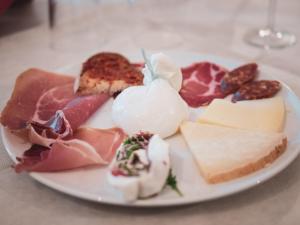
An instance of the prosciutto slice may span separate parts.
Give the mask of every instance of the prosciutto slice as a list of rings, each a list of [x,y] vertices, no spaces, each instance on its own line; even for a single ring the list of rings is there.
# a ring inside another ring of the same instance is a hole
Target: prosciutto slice
[[[77,130],[72,138],[78,139],[82,139],[89,143],[106,162],[110,162],[113,158],[115,154],[116,149],[120,146],[121,142],[126,138],[126,134],[119,128],[104,129],[100,130],[101,129],[85,128],[79,128]]]
[[[1,123],[12,130],[16,130],[24,128],[29,125],[29,137],[31,142],[39,145],[48,146],[58,138],[62,139],[72,136],[73,132],[89,118],[110,96],[104,94],[81,96],[76,95],[73,88],[75,79],[67,76],[59,75],[36,69],[30,69],[21,74],[17,79],[13,93],[1,115]]]
[[[70,102],[77,97],[74,93],[73,83],[69,83],[71,84],[61,85],[50,89],[42,95],[40,97],[37,103],[36,104],[36,109],[34,114],[31,120],[40,123],[44,123],[48,121],[54,114],[55,116],[56,111],[62,109]]]
[[[34,145],[24,153],[22,157],[18,159],[19,163],[15,167],[16,172],[28,171],[45,172],[49,172],[65,170],[94,165],[105,165],[109,163],[113,157],[117,149],[124,140],[126,136],[122,130],[118,128],[106,129],[107,130],[87,128],[80,128],[75,132],[73,138],[68,140],[58,140],[52,143],[50,147],[46,147],[39,145]]]
[[[74,93],[73,99],[61,110],[57,110],[53,116],[47,121],[43,123],[38,122],[34,121],[34,120],[30,122],[29,129],[29,139],[31,143],[38,144],[44,146],[49,146],[57,139],[62,139],[72,137],[74,131],[88,119],[99,107],[109,99],[109,95],[105,94],[92,95],[84,96],[77,96],[76,97]]]
[[[223,98],[226,96],[221,91],[220,84],[221,86],[221,81],[227,70],[213,63],[207,62],[199,62],[201,63],[196,63],[182,69],[183,79],[182,87],[179,93],[180,93],[181,97],[185,100],[190,107],[196,107],[203,106],[208,104],[215,98]]]
[[[37,103],[42,95],[51,89],[57,87],[68,84],[73,84],[74,78],[57,74],[52,73],[37,69],[29,69],[21,74],[17,79],[15,85],[14,90],[10,99],[5,107],[2,111],[0,121],[2,125],[10,129],[15,130],[21,129],[26,127],[28,121],[32,119],[33,115],[35,114]]]

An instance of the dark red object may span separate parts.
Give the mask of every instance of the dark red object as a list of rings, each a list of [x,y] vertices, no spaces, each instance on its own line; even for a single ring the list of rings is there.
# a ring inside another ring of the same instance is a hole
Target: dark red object
[[[13,1],[14,0],[0,0],[0,15],[3,13],[12,5]]]
[[[220,87],[221,80],[227,71],[226,69],[213,63],[207,62],[200,62],[191,65],[182,69],[183,79],[182,87],[179,93],[180,93],[181,97],[186,101],[189,106],[193,107],[197,107],[206,105],[210,103],[213,99],[218,98],[223,98],[227,95],[221,92]]]
[[[226,73],[221,82],[221,91],[225,94],[227,95],[233,93],[239,89],[242,85],[253,80],[256,76],[258,67],[256,63],[251,63],[239,67],[227,73]]]
[[[281,87],[280,82],[273,80],[261,80],[257,81],[253,81],[243,85],[233,96],[232,99],[233,102],[244,100],[250,100],[268,98],[272,97],[279,91]]]

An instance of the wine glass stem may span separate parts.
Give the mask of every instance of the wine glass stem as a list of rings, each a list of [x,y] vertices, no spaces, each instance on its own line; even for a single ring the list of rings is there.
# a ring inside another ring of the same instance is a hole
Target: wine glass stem
[[[269,0],[269,5],[268,14],[267,29],[271,30],[269,31],[274,31],[275,27],[275,15],[277,0]]]

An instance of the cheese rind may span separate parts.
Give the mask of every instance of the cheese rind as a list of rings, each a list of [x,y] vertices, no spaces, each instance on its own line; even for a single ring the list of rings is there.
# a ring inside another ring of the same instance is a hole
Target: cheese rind
[[[213,124],[237,128],[253,130],[278,132],[282,131],[283,126],[285,117],[285,107],[283,99],[279,96],[280,97],[275,97],[266,99],[254,100],[242,101],[235,103],[222,99],[214,99],[212,103],[208,106],[198,119],[198,122],[203,123]]]

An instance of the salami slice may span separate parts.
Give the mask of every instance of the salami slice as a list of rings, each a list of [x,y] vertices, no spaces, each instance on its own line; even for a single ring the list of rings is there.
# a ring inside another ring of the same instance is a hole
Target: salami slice
[[[279,82],[274,80],[260,80],[258,81],[253,81],[249,83],[245,84],[233,95],[232,100],[234,102],[242,100],[249,100],[267,98],[273,97],[280,89],[281,87]]]
[[[242,85],[253,80],[254,80],[255,77],[257,73],[257,67],[258,67],[256,63],[251,63],[239,67],[227,73],[226,73],[221,82],[221,90],[225,95],[233,93],[239,89]]]

